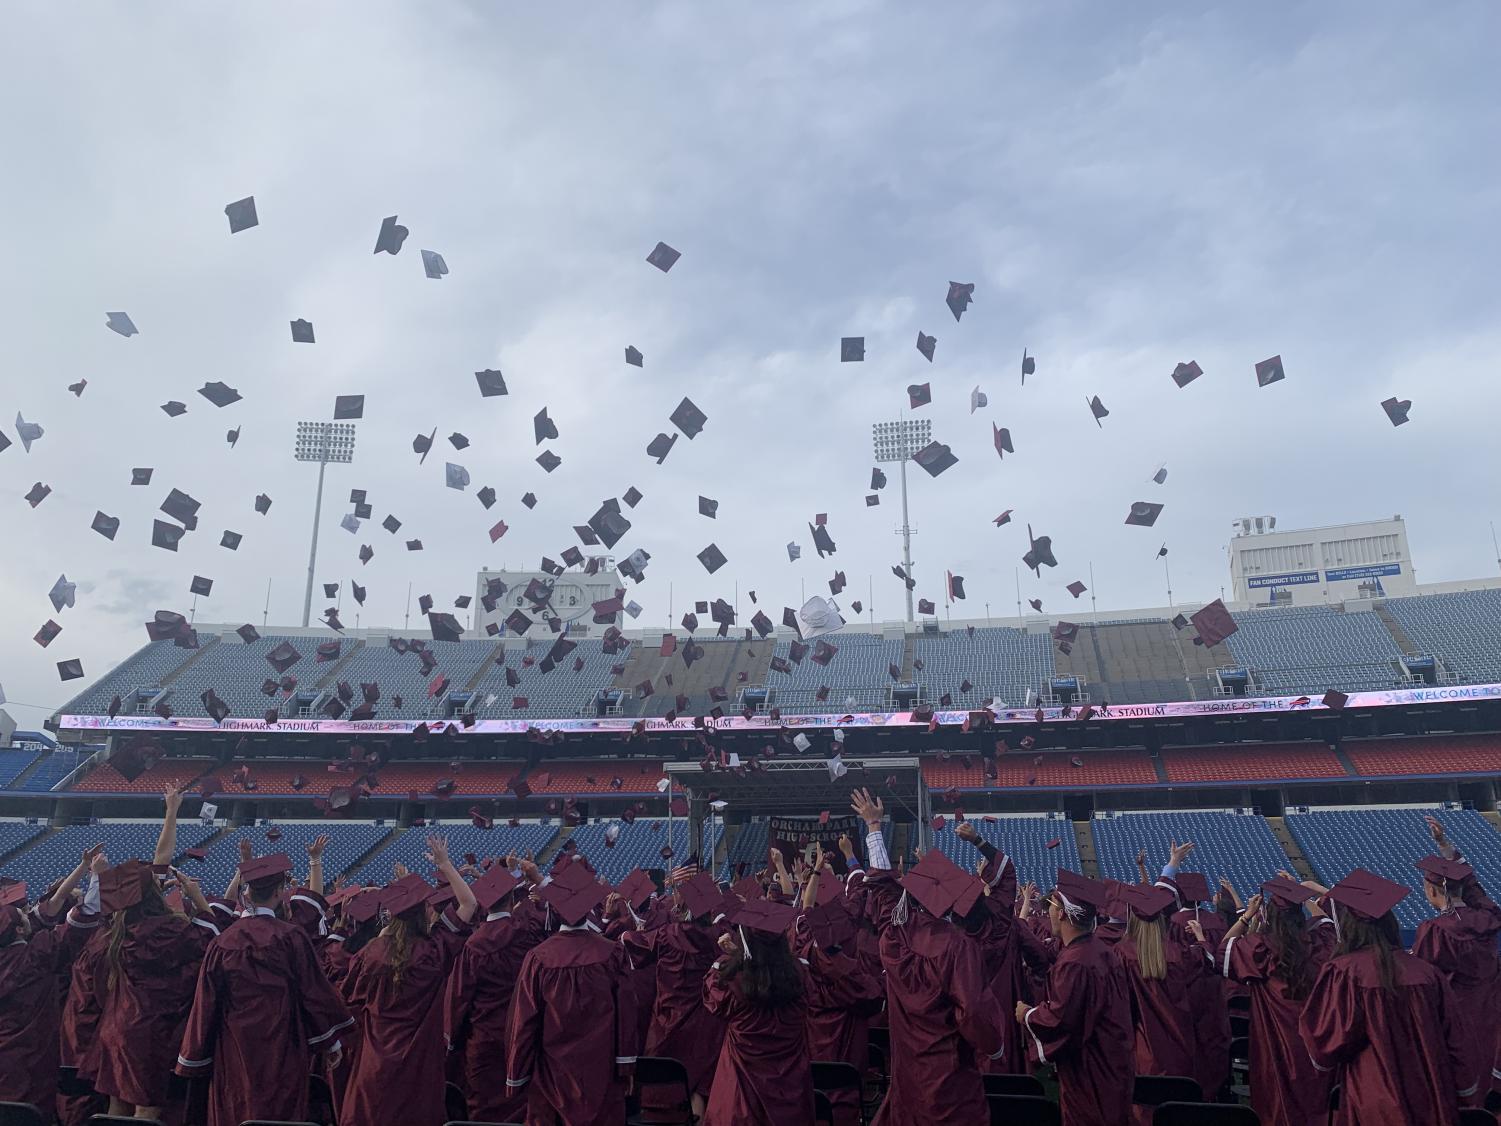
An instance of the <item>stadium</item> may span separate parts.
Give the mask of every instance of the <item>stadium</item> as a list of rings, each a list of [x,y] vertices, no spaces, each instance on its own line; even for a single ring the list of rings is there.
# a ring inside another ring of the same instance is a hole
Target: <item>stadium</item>
[[[425,829],[441,825],[456,852],[484,857],[531,851],[545,868],[569,841],[611,882],[638,868],[703,864],[725,880],[763,868],[773,843],[789,853],[852,830],[848,794],[857,785],[885,794],[893,856],[936,847],[971,868],[979,855],[954,832],[965,819],[1014,859],[1021,879],[1049,887],[1058,866],[1116,879],[1133,879],[1138,849],[1159,861],[1171,840],[1195,840],[1200,868],[1245,890],[1280,868],[1329,883],[1357,862],[1416,889],[1427,834],[1422,815],[1434,812],[1477,866],[1501,865],[1495,790],[1501,774],[1501,584],[1488,580],[1424,588],[1414,583],[1400,521],[1289,533],[1247,529],[1232,542],[1233,633],[1204,646],[1182,607],[969,621],[853,622],[823,637],[837,652],[816,664],[793,626],[751,628],[731,613],[715,637],[690,614],[680,630],[622,629],[613,561],[601,556],[559,574],[483,571],[475,579],[481,610],[456,642],[382,630],[278,629],[199,624],[146,644],[61,708],[43,733],[16,733],[0,755],[0,874],[37,882],[97,837],[114,857],[150,855],[164,787],[187,784],[202,806],[188,806],[178,847],[205,851],[195,866],[210,887],[229,882],[244,838],[293,850],[328,833],[327,877],[383,882],[397,863],[422,872]],[[1269,574],[1265,563],[1338,544],[1363,566]],[[547,584],[547,606],[520,635],[506,625],[532,582]],[[1397,909],[1407,932],[1427,915],[1416,895]],[[274,669],[267,657],[288,644],[299,657]]]

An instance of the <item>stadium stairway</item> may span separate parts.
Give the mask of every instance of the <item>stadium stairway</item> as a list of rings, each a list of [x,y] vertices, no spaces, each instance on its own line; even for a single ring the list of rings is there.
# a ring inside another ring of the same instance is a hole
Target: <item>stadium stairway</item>
[[[44,754],[36,757],[37,758],[18,773],[5,788],[9,790],[20,791],[25,791],[27,788],[26,784],[30,778],[43,768],[49,756]]]
[[[573,836],[576,827],[565,825],[561,826],[558,833],[534,858],[535,863],[540,867],[550,866],[555,855],[562,850],[564,843]]]
[[[468,693],[473,694],[490,669],[504,655],[505,647],[503,643],[499,643],[479,666],[475,671],[473,675],[465,684],[462,690]]]
[[[1407,656],[1416,656],[1421,655],[1418,648],[1397,620],[1382,602],[1375,602],[1373,611],[1385,626],[1397,644],[1399,649]]]
[[[341,655],[327,674],[317,681],[314,686],[320,705],[324,695],[335,687],[343,677],[344,670],[369,643],[362,640],[355,640],[353,644],[341,651]]]
[[[219,636],[214,636],[205,641],[201,641],[198,649],[194,651],[187,659],[160,679],[160,687],[165,690],[170,688],[182,675],[185,671],[192,667],[208,653],[221,643]]]
[[[1301,880],[1316,879],[1313,869],[1300,847],[1287,828],[1283,817],[1264,816],[1264,818],[1274,837],[1288,857],[1290,868]]]
[[[1054,653],[1058,675],[1075,675],[1084,679],[1092,701],[1108,700],[1113,704],[1132,704],[1195,697],[1211,670],[1232,660],[1223,644],[1208,652],[1194,646],[1191,661],[1171,623],[1159,620],[1105,622],[1086,625],[1071,654]]]
[[[1086,821],[1071,821],[1080,860],[1081,874],[1096,880],[1101,876],[1093,836],[1090,830],[1090,823]]]

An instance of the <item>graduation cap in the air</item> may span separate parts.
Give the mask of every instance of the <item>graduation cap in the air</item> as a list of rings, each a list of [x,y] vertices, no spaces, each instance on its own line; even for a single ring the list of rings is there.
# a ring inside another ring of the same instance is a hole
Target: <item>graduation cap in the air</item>
[[[87,386],[87,379],[82,379],[75,383],[68,385],[67,389],[77,397],[81,398],[82,393]]]
[[[836,545],[826,524],[808,524],[810,534],[819,557],[823,558],[836,552]],[[795,560],[800,554],[800,550],[796,553],[789,549],[790,559]]]
[[[391,255],[396,255],[400,250],[405,240],[410,233],[407,227],[397,222],[398,216],[393,215],[383,219],[373,253],[377,254],[383,251]]]
[[[413,452],[419,454],[419,464],[424,464],[426,457],[432,448],[436,434],[436,427],[429,434],[419,434],[414,437],[411,444]]]
[[[1165,483],[1168,475],[1168,471],[1165,465],[1160,465],[1154,472],[1151,479],[1156,484],[1161,485]]]
[[[470,475],[464,466],[453,463],[445,463],[445,483],[447,487],[462,491],[470,484]]]
[[[1052,549],[1051,538],[1045,535],[1041,536],[1034,536],[1030,524],[1028,524],[1029,550],[1022,558],[1024,564],[1034,571],[1034,573],[1040,575],[1040,566],[1057,567],[1057,562]]]
[[[633,346],[626,346],[625,351],[625,362],[630,365],[635,366],[639,368],[644,366],[644,358],[642,353]]]
[[[335,420],[355,420],[363,418],[365,396],[361,395],[340,395],[336,397],[333,415]]]
[[[957,600],[963,600],[965,597],[963,577],[948,571],[947,580],[948,597],[950,601]]]
[[[864,360],[864,337],[842,337],[841,342],[841,362],[860,362]]]
[[[424,249],[420,253],[425,274],[428,279],[440,280],[444,275],[448,274],[449,270],[443,257],[440,253]]]
[[[670,421],[690,440],[694,439],[703,429],[707,421],[707,416],[689,399],[685,396],[670,416]]]
[[[55,610],[60,612],[64,607],[74,607],[76,600],[76,584],[67,580],[65,573],[58,578],[49,592],[49,598]]]
[[[947,295],[945,300],[957,323],[960,319],[962,314],[973,299],[975,283],[959,283],[950,281]]]
[[[1191,361],[1187,362],[1181,362],[1176,365],[1172,373],[1172,377],[1176,385],[1181,389],[1202,375],[1202,370],[1198,362]]]
[[[49,619],[37,632],[34,636],[34,640],[41,646],[45,648],[61,633],[62,627],[54,621]]]
[[[120,335],[127,337],[134,335],[139,331],[128,314],[122,311],[106,313],[106,326]]]
[[[250,196],[225,205],[224,212],[228,219],[231,234],[258,226],[258,219],[254,197]]]
[[[1130,511],[1125,520],[1125,524],[1150,527],[1154,525],[1164,508],[1164,504],[1142,501],[1137,501],[1132,503]]]
[[[718,501],[710,498],[698,496],[698,511],[700,515],[713,519],[717,517]]]
[[[482,397],[494,397],[508,395],[508,390],[501,371],[492,369],[487,369],[474,373]]]
[[[1000,428],[993,425],[993,443],[999,457],[1003,459],[1006,453],[1015,453],[1010,432],[1008,428]]]
[[[427,615],[433,639],[455,642],[460,641],[462,637],[462,628],[452,614],[445,612],[432,612]]]
[[[1211,648],[1238,631],[1238,626],[1221,599],[1216,599],[1189,617],[1198,634],[1194,643]]]
[[[114,540],[119,528],[120,522],[119,518],[108,515],[101,511],[97,511],[91,524],[91,529],[102,535],[107,539]]]
[[[33,442],[41,438],[45,430],[38,424],[24,420],[19,411],[16,418],[15,426],[25,452],[29,453]]]
[[[1338,711],[1344,708],[1349,699],[1348,694],[1331,689],[1326,691],[1322,698],[1323,705],[1332,710]]]
[[[664,273],[668,272],[680,257],[680,252],[663,242],[659,241],[648,255],[646,261],[660,270]]]
[[[219,381],[205,383],[198,393],[207,399],[217,407],[223,408],[241,400],[242,397],[237,390]]]
[[[185,533],[186,529],[156,518],[153,522],[152,542],[153,546],[174,552],[178,550],[178,544]]]
[[[931,386],[928,382],[920,384],[912,384],[907,387],[910,407],[914,409],[931,403]]]
[[[549,416],[547,408],[543,407],[534,418],[534,430],[535,444],[540,445],[542,441],[550,439],[555,440],[559,438],[559,432],[555,423]]]
[[[1399,426],[1409,421],[1408,414],[1412,405],[1411,400],[1400,400],[1395,397],[1391,397],[1381,402],[1382,407],[1394,427]]]
[[[467,448],[470,444],[469,438],[460,432],[455,432],[449,436],[449,440],[452,446],[457,450],[461,450]]]
[[[313,325],[306,320],[300,318],[290,322],[291,335],[293,342],[306,343],[315,343],[314,330]]]
[[[1156,558],[1164,558],[1168,553],[1168,549],[1165,543],[1160,546],[1156,556]]]
[[[913,454],[913,460],[931,476],[935,478],[957,463],[958,459],[952,452],[948,445],[934,441]]]
[[[970,411],[972,415],[977,410],[988,406],[988,396],[977,386],[971,390],[970,399]]]
[[[1097,424],[1097,427],[1102,427],[1101,419],[1108,416],[1110,412],[1104,405],[1097,394],[1088,400],[1088,405],[1093,417]]]
[[[654,457],[659,465],[663,463],[670,452],[678,437],[676,433],[670,435],[659,432],[649,444],[646,450],[649,456]]]
[[[711,543],[696,556],[709,574],[713,574],[728,560],[716,544]]]
[[[561,464],[562,460],[557,454],[550,450],[545,450],[534,459],[546,472],[551,473]]]
[[[1286,378],[1281,357],[1278,355],[1259,362],[1255,366],[1255,372],[1259,388],[1263,387]]]
[[[929,362],[933,361],[936,344],[936,338],[919,331],[916,343],[916,348]]]
[[[256,512],[263,515],[267,514],[273,503],[272,499],[266,494],[260,494],[255,498],[254,507]]]
[[[187,406],[180,401],[170,400],[161,405],[160,409],[170,417],[177,417],[187,412]]]
[[[630,486],[622,495],[622,499],[627,506],[634,508],[643,498],[643,494],[636,487]]]
[[[81,660],[77,659],[71,659],[58,662],[56,667],[61,681],[68,681],[81,678],[85,675]]]
[[[212,590],[213,580],[205,577],[194,575],[190,584],[190,594],[197,596],[209,596]]]
[[[265,657],[278,673],[284,673],[293,665],[302,659],[302,655],[289,641],[283,641],[266,653]]]

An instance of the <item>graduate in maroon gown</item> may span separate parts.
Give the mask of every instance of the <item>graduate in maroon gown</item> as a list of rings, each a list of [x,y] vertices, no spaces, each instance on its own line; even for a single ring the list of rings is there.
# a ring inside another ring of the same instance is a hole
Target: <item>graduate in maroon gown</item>
[[[1168,917],[1168,937],[1202,964],[1203,970],[1194,975],[1189,988],[1189,999],[1194,1015],[1196,1051],[1196,1068],[1189,1074],[1198,1080],[1207,1100],[1214,1101],[1230,1077],[1230,1031],[1228,1000],[1233,990],[1213,964],[1213,958],[1228,927],[1218,912],[1200,907],[1212,897],[1207,880],[1200,872],[1180,871],[1172,882],[1178,896],[1179,909]],[[1188,926],[1191,921],[1197,924],[1204,937],[1200,940]]]
[[[190,1077],[210,1075],[208,1126],[236,1126],[248,1119],[298,1120],[306,1117],[311,1056],[327,1052],[336,1063],[341,1051],[339,1033],[353,1024],[344,1005],[324,975],[311,942],[300,929],[278,917],[291,863],[284,852],[242,862],[238,874],[250,912],[210,944],[200,971],[193,1003],[177,1061],[177,1073]]]
[[[360,1044],[343,1095],[341,1110],[346,1120],[364,1126],[440,1126],[447,1121],[443,1029],[445,984],[466,939],[478,905],[474,894],[450,860],[444,838],[428,837],[429,858],[448,886],[437,889],[413,873],[388,886],[381,904],[390,921],[354,960],[342,992],[357,1022]],[[439,915],[433,901],[444,902],[451,893],[454,902]]]
[[[1134,1067],[1136,1075],[1193,1077],[1195,1068],[1195,1015],[1189,998],[1192,986],[1205,970],[1197,947],[1191,954],[1168,936],[1166,916],[1177,907],[1173,893],[1163,887],[1138,885],[1127,886],[1122,893],[1128,906],[1127,933],[1113,949],[1125,971],[1131,997],[1131,1012],[1134,1029]],[[1152,1107],[1137,1106],[1134,1116],[1144,1126],[1151,1122]]]
[[[1331,1073],[1341,1088],[1340,1107],[1331,1121],[1343,1126],[1421,1123],[1436,1126],[1457,1123],[1459,1100],[1474,1093],[1478,1078],[1464,1078],[1467,1060],[1449,987],[1440,970],[1400,948],[1399,928],[1391,909],[1408,893],[1408,889],[1358,868],[1328,891],[1340,940],[1334,956],[1323,966],[1300,1016],[1299,1032],[1316,1068]]]
[[[0,1101],[29,1103],[47,1117],[53,1111],[57,1090],[59,1008],[57,994],[57,976],[73,962],[97,927],[98,918],[76,907],[69,911],[65,925],[45,927],[36,916],[26,911],[27,884],[13,881],[0,887]],[[84,872],[81,866],[38,910],[61,907]]]
[[[207,919],[209,907],[195,883],[179,877],[185,893],[195,899],[196,918],[188,918],[169,909],[150,865],[132,859],[105,871],[99,879],[102,911],[109,917],[107,947],[101,972],[94,978],[101,1012],[94,1043],[79,1062],[79,1075],[110,1100],[109,1114],[157,1119],[172,1097],[170,1077],[195,993],[199,970],[208,944],[219,932]]]
[[[1224,978],[1246,985],[1250,1001],[1250,1102],[1264,1126],[1323,1126],[1328,1116],[1329,1075],[1315,1070],[1297,1030],[1301,1011],[1329,949],[1325,944],[1311,942],[1302,905],[1318,895],[1314,890],[1279,876],[1264,883],[1259,894],[1253,896],[1220,944],[1217,965]],[[1206,936],[1204,923],[1192,920],[1189,926]],[[1260,930],[1248,933],[1254,923]]]
[[[1455,1003],[1455,1015],[1467,1059],[1465,1075],[1475,1075],[1480,1081],[1476,1091],[1465,1100],[1465,1105],[1480,1106],[1491,1085],[1491,1069],[1497,1053],[1498,1006],[1501,1002],[1501,961],[1497,955],[1497,937],[1501,930],[1501,913],[1481,886],[1472,869],[1446,839],[1441,822],[1430,816],[1427,821],[1441,855],[1425,857],[1416,864],[1424,877],[1424,893],[1438,917],[1424,921],[1418,928],[1411,953],[1437,967],[1448,980]]]
[[[1059,1086],[1059,1100],[1064,1126],[1123,1126],[1131,1120],[1134,1080],[1134,1047],[1130,990],[1125,971],[1113,950],[1097,941],[1092,933],[1097,915],[1109,893],[1098,882],[1060,868],[1049,904],[1049,920],[1060,941],[1060,951],[1049,973],[1046,999],[1033,1007],[1018,1001],[1015,1014],[1024,1033],[1031,1038],[1039,1062],[1056,1064]]]
[[[719,939],[723,955],[703,981],[703,1005],[725,1021],[726,1032],[702,1126],[772,1126],[813,1121],[814,1105],[811,1065],[806,1031],[807,985],[799,962],[788,946],[786,932],[799,914],[796,908],[762,899],[743,903],[728,917],[733,929]]]
[[[718,956],[717,929],[711,919],[723,910],[723,897],[709,872],[702,872],[677,887],[674,900],[683,916],[659,929],[622,934],[620,941],[636,970],[652,964],[656,966],[656,993],[654,1010],[646,1041],[645,1055],[677,1058],[686,1068],[696,1113],[700,1113],[708,1093],[724,1033],[723,1021],[702,1005],[702,979]],[[644,1105],[652,1105],[652,1090],[644,1092]]]
[[[509,1089],[499,1079],[506,1067],[508,1022],[513,993],[525,955],[546,937],[541,916],[524,898],[529,888],[542,884],[541,874],[531,862],[508,857],[474,882],[472,889],[486,917],[468,938],[447,981],[444,1010],[444,1035],[448,1050],[461,1055],[469,1117],[478,1121],[518,1122],[525,1113],[526,1091]],[[518,864],[522,879],[513,875],[511,869]]]
[[[648,872],[637,867],[617,886],[613,895],[607,897],[604,909],[605,936],[615,941],[627,933],[652,931],[672,923],[672,913],[665,899],[658,895],[656,882]],[[656,994],[656,966],[648,964],[630,971],[628,987],[632,993],[638,1026],[639,1042],[644,1044],[650,1027]]]
[[[504,1084],[513,1091],[523,1091],[527,1098],[526,1126],[623,1126],[639,1045],[632,990],[627,987],[628,959],[622,948],[593,929],[586,921],[608,892],[582,864],[573,863],[558,871],[540,894],[560,923],[559,931],[530,950],[524,958],[511,1005]],[[499,1073],[487,1081],[501,1082]]]
[[[935,849],[898,881],[891,870],[881,832],[884,804],[862,789],[851,796],[854,810],[866,823],[871,870],[864,881],[867,914],[878,926],[887,989],[890,1036],[890,1087],[874,1126],[920,1123],[966,1126],[985,1120],[988,1113],[979,1061],[1001,1055],[1008,1032],[985,984],[981,946],[950,919],[967,915],[984,893],[984,885]]]
[[[338,909],[340,913],[333,929],[321,946],[315,946],[328,981],[340,994],[356,957],[379,934],[381,927],[381,890],[373,888],[351,888],[329,899],[330,907]],[[358,1057],[359,1033],[357,1025],[352,1024],[339,1033],[343,1048],[335,1060],[327,1054],[318,1058],[317,1065],[322,1068],[330,1093],[337,1121],[353,1062]]]

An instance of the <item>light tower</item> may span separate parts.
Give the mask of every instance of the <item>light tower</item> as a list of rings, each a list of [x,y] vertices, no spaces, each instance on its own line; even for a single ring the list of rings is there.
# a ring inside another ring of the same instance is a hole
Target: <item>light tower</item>
[[[906,465],[913,455],[931,442],[931,420],[904,419],[894,422],[872,424],[874,456],[877,463],[899,463],[902,509],[902,522],[898,532],[902,537],[904,568],[909,579],[914,578],[911,554],[911,537],[913,530],[909,524]],[[906,620],[910,623],[914,620],[912,586],[906,586]]]
[[[355,441],[355,427],[349,423],[309,422],[298,422],[294,454],[295,461],[319,463],[319,471],[302,621],[303,628],[309,626],[325,471],[328,463],[349,464],[353,460]]]

